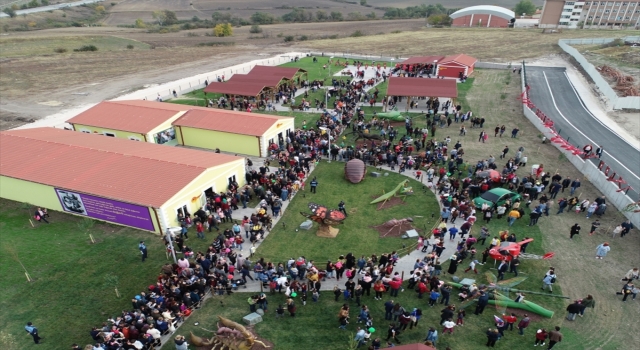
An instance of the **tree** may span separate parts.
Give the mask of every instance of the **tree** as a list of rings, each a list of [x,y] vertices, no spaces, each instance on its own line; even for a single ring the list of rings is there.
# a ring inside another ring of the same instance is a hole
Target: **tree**
[[[276,21],[273,15],[267,13],[261,12],[257,12],[252,15],[250,19],[253,24],[262,24],[260,25],[272,24]]]
[[[522,0],[515,6],[514,11],[517,16],[524,14],[529,15],[530,15],[534,14],[536,10],[536,6],[533,4],[531,0]]]
[[[13,8],[9,7],[6,8],[2,11],[11,17],[11,18],[15,18],[17,16],[16,12]]]
[[[427,18],[427,22],[431,25],[450,26],[452,22],[452,20],[448,15],[444,14],[436,14],[432,15]]]
[[[167,25],[171,25],[177,23],[178,21],[177,17],[175,12],[167,10],[164,10],[165,17],[165,21]]]
[[[329,18],[326,12],[322,10],[318,10],[315,15],[317,21],[325,21],[329,19]]]
[[[365,6],[367,5],[367,1],[365,0],[360,0],[360,4],[361,6]]]
[[[141,19],[139,18],[137,19],[136,19],[135,23],[135,27],[138,28],[145,28],[146,26],[145,22]]]
[[[42,0],[40,1],[42,5],[42,6],[46,6],[49,5],[49,1],[47,0]]]
[[[33,0],[31,1],[27,4],[28,8],[34,8],[39,6],[39,4],[37,0]]]
[[[229,23],[220,23],[215,26],[213,32],[214,32],[214,36],[219,37],[233,36],[233,28],[231,24]]]
[[[342,12],[332,11],[330,15],[331,15],[331,19],[335,21],[342,21],[343,19]]]
[[[153,11],[152,16],[153,19],[157,20],[159,25],[162,26],[164,25],[166,20],[166,16],[164,11]]]

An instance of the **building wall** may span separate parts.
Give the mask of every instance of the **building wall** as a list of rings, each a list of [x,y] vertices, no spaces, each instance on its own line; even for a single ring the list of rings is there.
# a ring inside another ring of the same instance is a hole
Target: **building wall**
[[[53,187],[37,183],[22,180],[4,176],[0,176],[0,197],[18,202],[31,204],[35,206],[39,206],[44,207],[50,210],[62,211],[62,207],[55,191]]]
[[[465,75],[468,75],[466,67],[462,67],[451,65],[453,66],[449,66],[439,65],[438,68],[438,75],[447,77],[458,78],[459,76],[459,72],[461,72]]]
[[[546,0],[540,23],[540,28],[578,28],[582,25],[586,28],[640,28],[640,0],[626,1],[576,1],[554,0]]]
[[[509,24],[508,20],[494,15],[484,14],[475,14],[459,17],[453,20],[452,25],[454,27],[482,27],[503,28],[507,28]]]
[[[254,156],[260,156],[260,146],[259,137],[247,135],[242,135],[209,130],[199,129],[181,126],[176,126],[176,138],[179,144],[187,146],[209,149],[214,150],[217,148],[225,152]]]
[[[544,4],[541,16],[540,21],[539,27],[544,28],[552,28],[557,27],[562,13],[565,1],[563,0],[546,0]]]
[[[156,143],[154,136],[156,134],[160,132],[164,131],[173,127],[172,123],[184,114],[187,112],[185,111],[181,111],[183,112],[179,112],[174,116],[168,119],[164,122],[155,128],[150,131],[147,135],[148,142],[152,143]]]
[[[631,28],[638,27],[640,23],[640,1],[586,1],[582,7],[580,17],[580,21],[595,28],[604,27],[619,27],[627,26]]]
[[[161,207],[159,210],[163,212],[158,214],[166,219],[166,224],[170,227],[175,227],[179,226],[177,219],[177,209],[186,205],[190,213],[192,214],[204,205],[205,196],[204,191],[212,187],[214,191],[219,192],[226,191],[228,187],[228,178],[235,175],[237,183],[241,186],[245,184],[245,166],[244,159],[241,158],[236,161],[231,162],[221,166],[210,168],[193,181]]]
[[[103,134],[108,133],[115,135],[114,137],[139,141],[145,142],[145,136],[147,139],[146,142],[156,143],[152,140],[148,140],[148,138],[145,134],[122,131],[110,129],[93,127],[80,124],[72,124],[75,131],[91,133]]]
[[[12,178],[4,176],[0,176],[0,197],[23,203],[28,203],[36,207],[42,207],[50,210],[57,211],[72,215],[77,215],[63,209],[54,187],[29,181]],[[146,208],[148,210],[156,232],[160,233],[160,225],[152,208]],[[111,222],[107,222],[124,226],[116,222]],[[87,217],[83,215],[76,216]]]
[[[291,118],[283,118],[276,122],[270,129],[266,131],[262,139],[261,146],[262,157],[266,157],[268,153],[267,150],[269,144],[271,140],[277,143],[278,139],[278,134],[282,133],[283,139],[284,137],[286,141],[287,131],[294,132],[295,128],[294,124],[295,118]]]

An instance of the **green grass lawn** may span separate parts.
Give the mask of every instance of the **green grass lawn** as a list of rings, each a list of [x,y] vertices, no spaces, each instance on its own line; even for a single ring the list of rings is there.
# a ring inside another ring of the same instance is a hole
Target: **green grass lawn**
[[[416,219],[415,225],[423,230],[427,218],[433,213],[439,212],[435,197],[430,193],[424,194],[419,182],[411,181],[416,194],[406,197],[406,204],[378,211],[377,205],[369,204],[374,198],[381,195],[383,190],[390,191],[407,177],[393,173],[378,178],[368,177],[360,184],[353,184],[344,179],[344,162],[323,163],[312,174],[319,182],[317,194],[309,193],[308,180],[306,190],[295,197],[278,225],[260,246],[257,255],[271,261],[285,261],[293,255],[305,254],[319,263],[330,259],[335,260],[340,255],[352,252],[359,256],[364,254],[368,256],[374,253],[379,254],[401,249],[403,245],[414,243],[395,237],[379,238],[379,233],[371,227],[385,222],[393,218],[399,219],[410,216]],[[335,239],[317,237],[315,233],[317,225],[308,231],[301,230],[296,232],[296,228],[306,219],[299,212],[309,212],[308,203],[313,202],[323,205],[330,209],[336,209],[342,199],[345,203],[349,215],[342,225],[337,226],[341,231]],[[427,226],[432,227],[432,221]],[[369,171],[375,170],[369,167]]]

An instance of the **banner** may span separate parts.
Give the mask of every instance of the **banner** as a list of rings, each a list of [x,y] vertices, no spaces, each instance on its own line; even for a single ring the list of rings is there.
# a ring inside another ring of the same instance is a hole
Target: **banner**
[[[155,231],[154,225],[147,207],[117,201],[85,194],[76,193],[71,191],[56,188],[55,189],[64,211],[75,214],[120,224],[150,231]]]

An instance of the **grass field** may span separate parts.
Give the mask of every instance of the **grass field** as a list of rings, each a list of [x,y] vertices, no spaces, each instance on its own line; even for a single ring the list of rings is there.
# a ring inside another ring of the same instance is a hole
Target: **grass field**
[[[54,54],[54,49],[66,49],[69,54],[74,50],[86,45],[95,45],[98,49],[98,53],[104,51],[146,50],[150,48],[150,45],[133,40],[111,36],[99,36],[93,37],[79,36],[73,37],[65,37],[47,38],[45,37],[0,39],[0,44],[3,48],[0,52],[0,57],[4,58],[15,57],[24,57]],[[128,45],[133,45],[132,49],[127,48]]]

